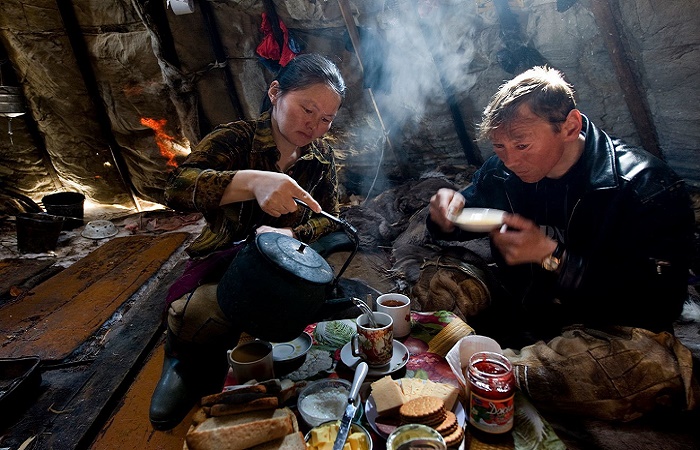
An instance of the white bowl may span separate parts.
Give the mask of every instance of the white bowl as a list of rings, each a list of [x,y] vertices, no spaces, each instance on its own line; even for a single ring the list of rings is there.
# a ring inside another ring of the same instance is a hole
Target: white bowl
[[[327,378],[310,382],[299,394],[297,402],[297,408],[304,420],[309,426],[314,427],[328,421],[342,419],[348,400],[351,383],[347,380],[335,378]],[[358,404],[358,410],[355,417],[362,413]]]
[[[484,208],[464,208],[460,213],[450,218],[450,220],[463,230],[475,232],[488,232],[503,225],[503,218],[506,212],[498,209]]]
[[[118,230],[116,226],[111,221],[105,220],[95,220],[87,223],[85,227],[81,233],[82,236],[91,239],[101,239],[110,237],[114,236],[118,234]]]

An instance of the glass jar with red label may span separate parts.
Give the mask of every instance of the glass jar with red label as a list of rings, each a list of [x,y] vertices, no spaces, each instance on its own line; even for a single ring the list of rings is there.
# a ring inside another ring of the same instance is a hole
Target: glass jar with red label
[[[499,353],[482,351],[471,356],[466,372],[466,376],[469,387],[469,423],[471,427],[487,435],[501,435],[510,431],[513,427],[514,411],[514,393],[515,383],[511,364],[507,358]]]

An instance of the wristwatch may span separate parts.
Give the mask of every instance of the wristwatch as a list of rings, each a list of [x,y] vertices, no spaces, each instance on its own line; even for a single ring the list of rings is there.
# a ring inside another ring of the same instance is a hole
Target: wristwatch
[[[542,260],[542,267],[546,270],[551,271],[555,271],[559,268],[565,248],[560,242],[557,242],[557,245],[553,252]]]

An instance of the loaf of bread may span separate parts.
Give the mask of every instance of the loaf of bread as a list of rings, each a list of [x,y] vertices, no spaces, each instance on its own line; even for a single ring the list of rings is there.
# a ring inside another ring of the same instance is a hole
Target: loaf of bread
[[[283,438],[287,435],[299,431],[298,424],[293,412],[289,408],[269,409],[215,417],[210,417],[189,430],[185,438],[189,450],[242,450],[277,439]]]
[[[251,450],[306,450],[306,443],[302,432],[298,431],[287,435],[281,438],[275,439],[265,443],[257,445],[251,448]]]

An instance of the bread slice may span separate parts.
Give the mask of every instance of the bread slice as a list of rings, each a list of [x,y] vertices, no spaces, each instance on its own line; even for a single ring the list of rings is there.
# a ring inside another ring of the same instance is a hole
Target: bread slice
[[[306,450],[306,443],[302,432],[298,431],[287,435],[282,438],[280,438],[252,447],[252,450]]]
[[[277,397],[264,397],[257,399],[244,403],[240,404],[221,403],[215,404],[210,407],[203,407],[209,416],[221,416],[241,413],[244,412],[268,409],[276,409],[279,405],[279,401]]]
[[[185,438],[189,450],[242,450],[283,437],[298,430],[295,426],[295,419],[294,414],[288,407],[274,409],[268,409],[218,417],[209,417],[193,429],[189,430]]]
[[[244,403],[259,398],[270,396],[275,394],[268,393],[268,387],[262,384],[257,384],[253,385],[242,385],[235,388],[202,397],[200,404],[203,406],[211,406],[220,403],[228,403],[235,404]]]

